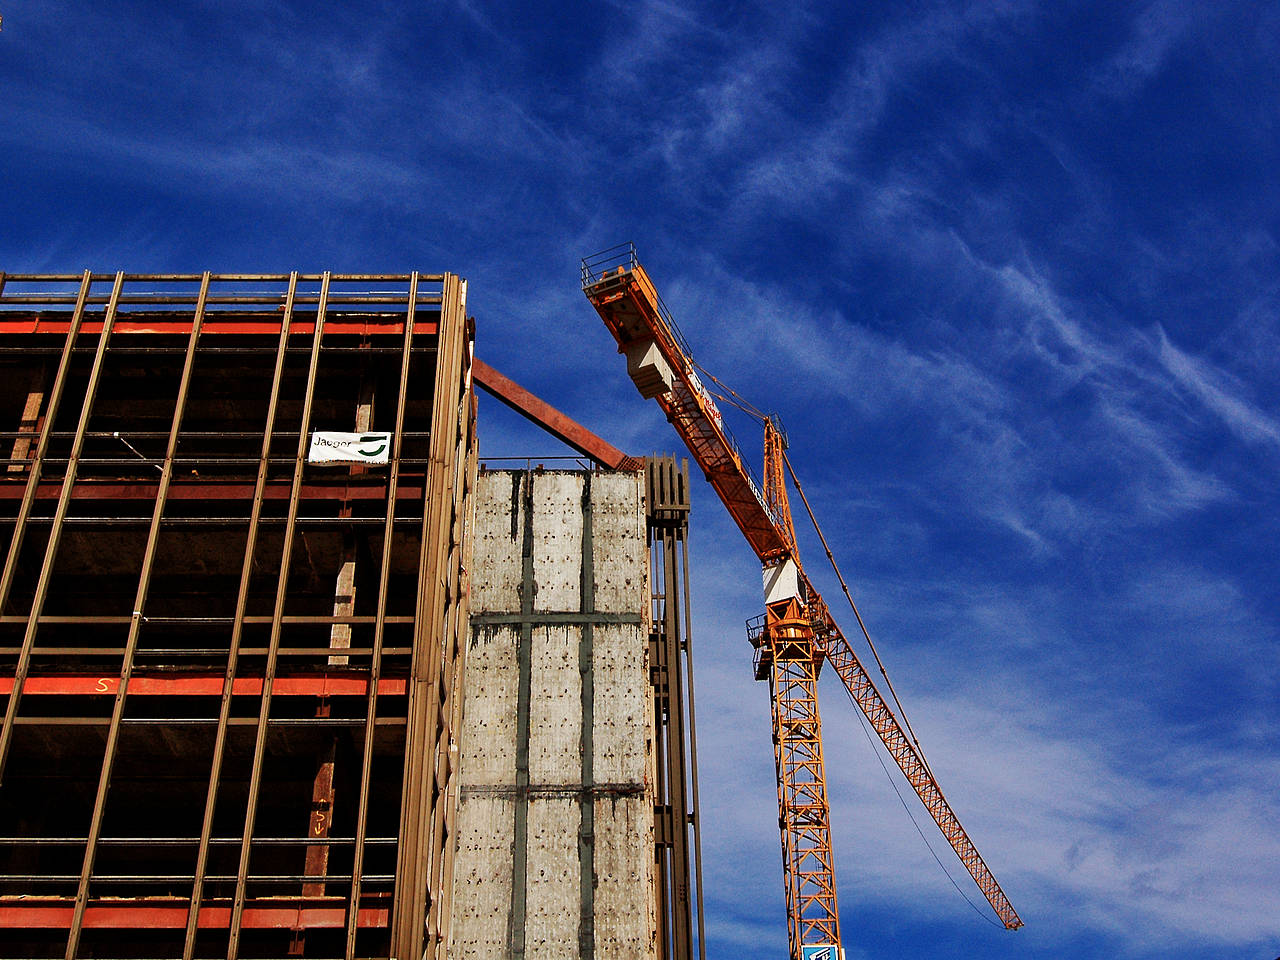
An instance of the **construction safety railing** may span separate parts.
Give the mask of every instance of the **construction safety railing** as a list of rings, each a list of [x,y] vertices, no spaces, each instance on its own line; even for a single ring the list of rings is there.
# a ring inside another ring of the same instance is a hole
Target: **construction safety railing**
[[[582,259],[581,264],[581,282],[584,289],[606,278],[610,275],[634,271],[639,265],[633,241],[627,242]],[[662,298],[650,284],[648,290],[652,297],[660,314],[668,326],[671,334],[686,356],[693,358],[688,343]]]

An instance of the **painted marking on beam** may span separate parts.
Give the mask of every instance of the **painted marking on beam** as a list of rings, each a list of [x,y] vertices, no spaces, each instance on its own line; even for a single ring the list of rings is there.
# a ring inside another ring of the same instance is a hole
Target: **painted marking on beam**
[[[32,319],[14,320],[0,320],[0,334],[66,334],[70,324],[70,319],[36,317]],[[201,333],[247,335],[279,335],[280,323],[243,320],[206,322]],[[190,333],[190,321],[156,321],[122,320],[113,329],[113,333],[128,334],[158,334],[169,335]],[[326,332],[333,334],[351,334],[365,336],[398,334],[403,332],[403,323],[399,321],[381,322],[366,321],[356,322],[326,322]],[[297,321],[290,326],[290,335],[303,335],[313,333],[315,321]],[[438,332],[438,321],[420,322],[415,323],[415,332],[435,336]],[[82,326],[82,332],[88,334],[101,333],[102,320],[86,320]]]

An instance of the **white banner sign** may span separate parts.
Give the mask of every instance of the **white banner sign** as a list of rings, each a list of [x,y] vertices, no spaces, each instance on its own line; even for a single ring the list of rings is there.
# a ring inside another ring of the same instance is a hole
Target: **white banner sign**
[[[353,433],[322,431],[317,431],[312,434],[308,457],[308,463],[325,464],[388,464],[391,436],[389,432]]]

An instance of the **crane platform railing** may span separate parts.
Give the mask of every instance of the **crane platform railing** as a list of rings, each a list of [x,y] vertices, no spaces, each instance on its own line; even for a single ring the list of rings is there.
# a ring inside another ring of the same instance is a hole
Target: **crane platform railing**
[[[687,341],[668,308],[640,266],[633,242],[627,242],[581,259],[581,283],[584,290],[597,284],[611,276],[619,276],[625,273],[631,273],[644,278],[644,285],[673,338],[685,355],[692,361],[692,354]]]
[[[707,473],[722,472],[723,477],[742,476],[763,518],[763,527],[780,527],[780,520],[765,502],[759,476],[726,424],[715,400],[702,381],[687,340],[637,258],[633,241],[581,258],[581,287],[595,303],[633,283],[641,290],[639,294],[653,314],[649,319],[665,358],[677,373],[676,389],[660,401],[671,417],[681,419],[682,432],[690,444],[696,445],[695,458]],[[620,331],[612,327],[617,337]]]

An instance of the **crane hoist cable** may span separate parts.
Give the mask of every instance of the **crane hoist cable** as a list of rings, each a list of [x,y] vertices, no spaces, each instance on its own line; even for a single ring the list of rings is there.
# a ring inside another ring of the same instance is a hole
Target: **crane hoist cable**
[[[920,761],[932,777],[932,772],[923,754],[923,749],[900,700],[873,641],[839,568],[830,547],[809,503],[792,465],[784,450],[782,457],[792,481],[805,507],[806,511],[826,553],[829,562],[836,576],[881,674],[884,679],[904,725],[914,744],[920,752]]]
[[[932,772],[923,754],[923,749],[906,712],[853,598],[792,465],[784,450],[782,456],[793,484],[800,496],[810,520],[824,548],[827,558],[854,615],[906,729],[914,745],[921,751],[920,760],[932,776]],[[715,395],[762,422],[770,418],[720,379],[696,362],[692,362],[699,372],[727,392],[731,396]]]
[[[932,777],[932,772],[923,753],[923,749],[900,700],[856,605],[794,469],[784,451],[782,456],[793,484],[800,496],[810,520],[822,544],[832,568],[896,705],[903,724],[918,750],[921,762]],[[950,883],[975,913],[988,923],[997,927],[1002,926],[981,910],[965,892],[951,874],[916,819],[871,737],[865,717],[858,711],[859,724],[884,774],[917,833]]]
[[[830,565],[838,581],[894,702],[903,725],[917,749],[921,763],[932,777],[932,771],[923,753],[923,748],[859,611],[822,529],[818,522],[792,464],[783,450],[782,456],[793,485],[800,496],[812,525],[823,547]],[[858,711],[859,724],[884,775],[917,834],[948,881],[970,908],[984,921],[998,928],[1002,925],[985,913],[964,890],[952,875],[918,822],[871,736],[866,718]],[[761,421],[771,419],[716,376],[695,363],[699,371],[729,395],[711,391],[716,397]]]
[[[712,373],[696,362],[691,360],[695,368],[727,392],[733,399],[717,394],[718,398],[722,399],[762,422],[769,419],[768,415],[762,412]]]
[[[975,903],[962,889],[945,865],[920,825],[885,762],[880,750],[876,748],[876,742],[872,737],[866,719],[860,711],[855,711],[862,731],[874,756],[917,833],[948,880],[973,911],[986,922],[998,928],[1002,925],[994,920]]]
[[[839,583],[895,704],[902,722],[918,751],[920,760],[930,776],[933,776],[921,744],[859,611],[821,527],[818,522],[792,464],[783,450],[782,456],[793,485],[800,496],[812,525],[823,547],[830,565]],[[965,892],[951,874],[916,819],[871,737],[865,717],[858,711],[859,724],[881,769],[915,830],[950,883],[974,912],[986,922],[998,928],[1002,925],[982,911]],[[708,373],[715,382],[738,397],[729,387]]]

